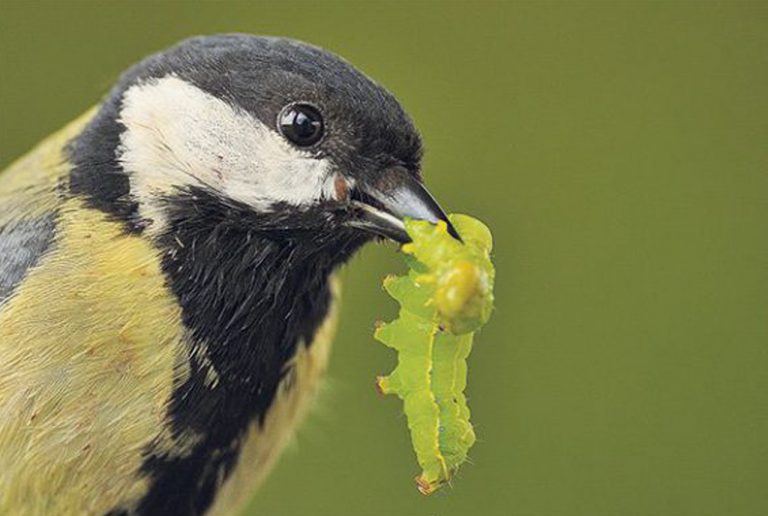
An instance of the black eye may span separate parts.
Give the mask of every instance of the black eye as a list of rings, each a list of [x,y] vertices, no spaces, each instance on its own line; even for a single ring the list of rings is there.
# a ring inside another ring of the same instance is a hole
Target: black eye
[[[319,141],[323,136],[324,132],[324,126],[322,117],[319,111],[315,108],[306,104],[292,104],[284,108],[280,114],[278,120],[279,131],[290,141],[299,146],[305,147],[313,145]]]

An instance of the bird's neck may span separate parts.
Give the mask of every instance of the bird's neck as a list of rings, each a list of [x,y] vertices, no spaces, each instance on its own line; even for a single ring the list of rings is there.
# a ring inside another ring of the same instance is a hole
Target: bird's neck
[[[227,476],[236,463],[242,436],[252,422],[262,422],[276,396],[278,387],[299,344],[311,345],[315,332],[327,316],[331,300],[328,277],[361,243],[352,241],[338,242],[330,249],[296,236],[275,237],[257,229],[259,221],[246,219],[255,215],[236,212],[212,199],[208,203],[198,195],[195,204],[177,203],[180,211],[171,213],[168,231],[159,241],[163,254],[163,268],[182,308],[183,321],[191,335],[188,360],[192,374],[176,387],[168,414],[175,434],[203,436],[191,455],[184,460],[149,457],[144,468],[154,480],[150,495],[142,502],[147,510],[170,508],[175,503],[203,508],[211,503],[216,482]]]

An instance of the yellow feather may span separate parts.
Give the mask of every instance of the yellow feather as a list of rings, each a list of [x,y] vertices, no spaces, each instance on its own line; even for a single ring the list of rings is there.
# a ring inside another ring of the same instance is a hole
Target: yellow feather
[[[25,155],[10,165],[7,169],[0,173],[0,228],[8,222],[20,216],[35,217],[48,212],[55,207],[59,199],[56,191],[58,183],[66,176],[70,168],[62,149],[72,138],[79,134],[96,112],[96,107],[92,109],[46,139]]]

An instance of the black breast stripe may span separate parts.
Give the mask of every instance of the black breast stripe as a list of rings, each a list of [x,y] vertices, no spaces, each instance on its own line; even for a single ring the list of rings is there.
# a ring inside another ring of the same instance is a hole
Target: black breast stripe
[[[243,438],[252,421],[262,422],[274,400],[279,384],[287,372],[286,367],[300,342],[311,343],[318,328],[327,317],[331,301],[328,279],[335,267],[347,259],[363,242],[360,238],[334,240],[327,249],[311,238],[267,237],[254,229],[270,222],[262,219],[269,217],[218,199],[206,191],[195,191],[192,198],[181,198],[169,201],[169,233],[161,238],[161,247],[165,247],[163,269],[182,309],[182,318],[196,344],[205,350],[205,364],[192,352],[188,358],[191,370],[189,378],[175,387],[166,422],[173,435],[193,434],[201,438],[193,450],[183,456],[168,456],[148,448],[143,469],[150,479],[150,490],[138,505],[138,514],[171,514],[182,516],[203,514],[213,501],[216,491],[237,463]],[[218,379],[213,385],[206,378],[212,366]]]

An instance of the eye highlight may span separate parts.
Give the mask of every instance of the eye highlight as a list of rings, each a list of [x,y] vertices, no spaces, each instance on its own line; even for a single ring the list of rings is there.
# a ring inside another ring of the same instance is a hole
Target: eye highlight
[[[316,108],[307,104],[297,103],[299,104],[291,104],[283,108],[278,118],[278,129],[283,136],[296,145],[302,147],[307,147],[313,145],[322,139],[325,129],[322,116]]]

